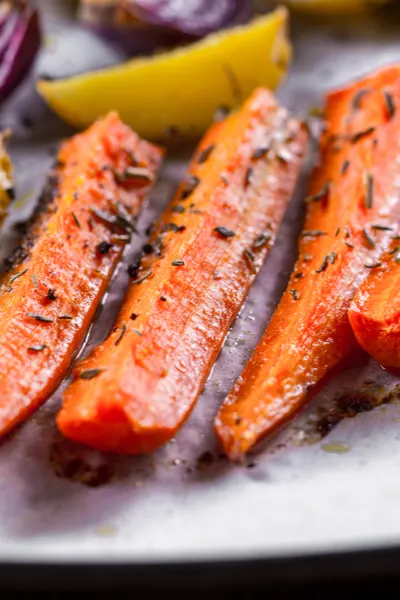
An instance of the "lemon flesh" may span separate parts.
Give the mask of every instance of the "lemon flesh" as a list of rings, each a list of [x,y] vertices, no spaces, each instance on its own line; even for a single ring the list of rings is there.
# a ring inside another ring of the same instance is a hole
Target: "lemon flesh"
[[[276,88],[286,71],[291,57],[291,47],[286,35],[288,14],[286,9],[280,7],[268,15],[256,18],[248,24],[208,36],[201,41],[179,49],[145,58],[134,59],[120,65],[66,79],[38,82],[38,91],[58,115],[72,125],[83,128],[111,110],[117,110],[122,120],[129,125],[140,135],[148,139],[161,139],[174,129],[187,136],[199,136],[208,127],[217,108],[222,105],[232,108],[242,103],[255,87],[262,86],[272,89]]]

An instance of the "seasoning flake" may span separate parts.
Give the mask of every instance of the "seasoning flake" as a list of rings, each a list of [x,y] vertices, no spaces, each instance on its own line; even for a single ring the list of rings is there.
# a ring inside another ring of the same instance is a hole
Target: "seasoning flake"
[[[26,273],[29,269],[26,269],[22,271],[15,274],[11,277],[10,278],[8,282],[8,285],[10,285],[20,277]]]
[[[213,230],[216,232],[222,236],[220,237],[226,238],[230,238],[235,236],[236,235],[234,231],[224,226],[218,226]]]
[[[121,326],[121,330],[119,335],[114,344],[117,347],[123,338],[126,332],[126,324],[123,322]],[[132,316],[131,317],[132,319]]]
[[[387,91],[384,91],[384,97],[387,111],[390,119],[394,116],[396,111],[395,102],[393,97],[391,93]]]
[[[371,236],[370,235],[366,228],[363,228],[362,231],[364,237],[368,243],[371,247],[375,247],[375,242]]]
[[[271,233],[266,231],[257,236],[253,243],[253,248],[256,249],[260,248],[270,241],[271,239]]]
[[[54,322],[54,319],[46,316],[35,313],[29,312],[28,311],[27,316],[39,322],[48,323]]]
[[[313,195],[306,197],[305,200],[306,203],[312,203],[321,201],[326,200],[329,194],[331,183],[327,182],[322,188],[319,192]]]
[[[47,348],[47,345],[45,344],[36,344],[38,345],[33,345],[29,347],[28,348],[29,351],[36,352],[40,352]]]
[[[198,164],[202,164],[206,162],[215,148],[215,144],[212,144],[201,150],[198,156],[197,161]]]
[[[75,213],[75,212],[72,211],[71,213],[74,220],[78,228],[81,228],[81,224],[78,218]]]
[[[88,369],[80,372],[78,377],[80,378],[78,379],[90,380],[98,376],[103,372],[106,370],[103,368],[94,368],[92,369]]]

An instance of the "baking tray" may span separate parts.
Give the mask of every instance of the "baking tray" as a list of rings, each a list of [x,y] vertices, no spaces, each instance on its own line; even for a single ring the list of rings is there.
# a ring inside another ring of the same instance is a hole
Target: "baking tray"
[[[88,451],[62,440],[54,425],[60,390],[26,423],[4,441],[0,448],[0,580],[10,583],[62,581],[64,585],[82,584],[95,578],[99,585],[116,585],[117,580],[153,583],[157,572],[157,581],[242,582],[266,577],[270,580],[396,569],[400,555],[400,403],[400,380],[361,354],[326,384],[308,408],[242,466],[230,465],[220,455],[213,436],[212,420],[220,403],[247,360],[284,289],[295,254],[296,234],[301,224],[305,173],[279,232],[277,243],[233,326],[195,410],[175,439],[150,457],[118,458]],[[400,60],[400,11],[395,6],[370,18],[324,23],[297,20],[293,22],[294,60],[289,78],[278,95],[284,104],[300,117],[305,117],[311,107],[319,104],[324,91],[380,66]],[[0,124],[14,129],[11,150],[16,165],[18,198],[1,239],[1,249],[4,254],[15,236],[15,223],[26,218],[33,208],[60,139],[73,132],[52,115],[35,94],[33,75],[0,112]],[[41,2],[46,9],[46,45],[35,70],[43,75],[61,75],[113,62],[118,57],[82,34],[69,19],[67,2]],[[190,150],[172,151],[167,159],[159,182],[138,224],[142,232],[168,202],[186,166]],[[87,347],[105,337],[110,328],[127,281],[125,265],[120,266],[90,333]],[[125,264],[138,253],[145,236],[139,235],[125,257]],[[329,412],[335,405],[352,418],[341,419]]]

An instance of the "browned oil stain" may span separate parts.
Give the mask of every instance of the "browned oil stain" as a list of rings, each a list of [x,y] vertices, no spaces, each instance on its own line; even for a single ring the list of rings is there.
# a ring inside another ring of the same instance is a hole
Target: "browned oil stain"
[[[94,465],[89,462],[75,447],[67,443],[56,441],[50,446],[50,464],[54,472],[58,477],[83,484],[92,487],[99,487],[108,483],[115,477],[115,469],[113,464],[109,462],[104,462]]]
[[[317,435],[322,439],[336,427],[343,419],[352,418],[361,413],[368,412],[373,410],[381,405],[390,404],[400,400],[400,385],[398,385],[391,392],[373,393],[366,391],[349,393],[341,395],[334,399],[330,407],[323,407],[317,410],[316,419],[313,420],[313,426]],[[374,386],[374,382],[364,382],[367,387]]]

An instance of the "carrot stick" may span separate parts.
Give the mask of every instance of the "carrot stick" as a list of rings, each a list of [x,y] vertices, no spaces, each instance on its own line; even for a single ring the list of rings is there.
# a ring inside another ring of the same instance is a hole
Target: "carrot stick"
[[[356,294],[350,306],[348,314],[351,326],[359,344],[384,367],[400,368],[400,299],[399,295],[400,285],[400,238],[397,223],[392,223],[391,227],[393,240],[390,249],[383,254],[380,259],[380,266],[373,270]]]
[[[305,225],[299,241],[299,255],[286,291],[261,340],[241,376],[223,404],[216,419],[216,432],[227,454],[235,460],[249,450],[260,440],[292,417],[306,402],[308,393],[322,377],[353,349],[356,342],[348,321],[347,310],[357,287],[375,266],[379,252],[388,245],[390,231],[373,228],[374,224],[387,225],[393,206],[397,201],[400,166],[397,160],[400,131],[400,113],[395,110],[400,100],[400,67],[390,67],[328,95],[326,105],[327,128],[320,143],[320,162],[311,179]]]
[[[200,145],[191,164],[189,173],[145,249],[139,266],[132,269],[133,279],[113,334],[76,368],[74,381],[64,394],[64,405],[56,420],[60,429],[69,438],[100,449],[129,454],[152,451],[173,436],[192,409],[223,343],[224,338],[272,244],[287,203],[292,194],[306,142],[306,134],[299,123],[278,106],[269,91],[258,89],[240,111],[213,126]]]
[[[121,122],[114,112],[62,145],[55,170],[40,203],[40,210],[33,221],[24,244],[16,250],[12,271],[5,276],[0,294],[0,434],[4,434],[24,419],[47,398],[65,374],[84,336],[133,227],[133,219],[138,212],[161,160],[161,151],[140,138]]]

